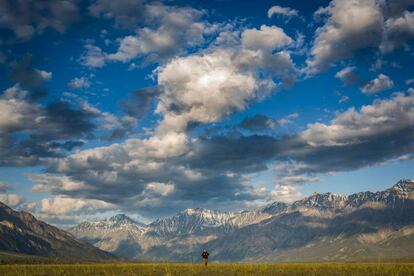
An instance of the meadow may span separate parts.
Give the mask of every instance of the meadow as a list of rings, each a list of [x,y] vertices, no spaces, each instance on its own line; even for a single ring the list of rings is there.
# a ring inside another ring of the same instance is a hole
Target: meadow
[[[200,264],[164,263],[104,263],[102,264],[32,264],[28,265],[22,264],[6,264],[0,265],[0,275],[8,276],[17,275],[21,276],[26,275],[43,275],[41,276],[54,275],[76,276],[85,275],[152,275],[178,275],[182,276],[199,275],[221,275],[225,276],[240,275],[414,275],[414,263],[296,263],[274,264],[209,264],[207,268]]]

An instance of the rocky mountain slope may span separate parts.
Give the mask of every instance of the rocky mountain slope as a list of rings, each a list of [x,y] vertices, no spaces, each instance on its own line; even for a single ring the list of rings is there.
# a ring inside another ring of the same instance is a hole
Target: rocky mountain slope
[[[378,192],[361,192],[347,196],[330,193],[316,194],[290,204],[276,202],[258,210],[235,213],[214,211],[202,209],[187,209],[170,218],[160,219],[148,225],[136,222],[122,215],[98,222],[83,223],[69,230],[77,237],[92,243],[96,246],[122,256],[145,259],[159,259],[191,261],[198,258],[201,249],[206,248],[211,252],[212,259],[223,261],[292,261],[344,260],[406,257],[414,257],[414,180],[401,180],[389,189]]]
[[[28,212],[17,212],[0,202],[0,251],[14,252],[31,255],[71,258],[106,259],[111,259],[116,256],[101,250],[87,243],[78,240],[71,234],[38,220]]]

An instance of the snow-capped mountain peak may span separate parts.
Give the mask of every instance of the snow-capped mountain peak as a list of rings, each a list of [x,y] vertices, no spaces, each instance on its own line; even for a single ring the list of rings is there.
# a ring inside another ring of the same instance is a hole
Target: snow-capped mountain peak
[[[398,192],[413,192],[414,190],[414,180],[410,179],[402,179],[396,183],[391,189]]]
[[[120,225],[127,224],[134,224],[142,226],[146,226],[143,223],[139,222],[138,222],[134,220],[128,216],[124,214],[118,214],[116,215],[111,217],[106,220],[107,222]]]
[[[177,256],[182,256],[182,252],[193,252],[190,250],[198,250],[201,245],[206,243],[211,246],[217,240],[216,246],[221,246],[221,238],[229,236],[231,245],[237,247],[238,243],[247,242],[252,234],[251,229],[259,231],[265,231],[266,235],[272,233],[277,236],[278,232],[271,228],[279,223],[284,226],[280,228],[284,232],[286,225],[302,219],[306,221],[315,219],[319,226],[321,217],[327,220],[340,216],[347,218],[351,214],[356,211],[360,214],[370,214],[375,210],[389,209],[398,212],[403,211],[403,216],[410,209],[414,201],[414,181],[403,179],[390,188],[382,191],[374,192],[367,191],[346,195],[331,193],[315,193],[307,197],[289,204],[280,202],[275,202],[261,209],[249,211],[233,212],[227,212],[198,208],[192,208],[186,209],[170,217],[158,219],[147,226],[137,222],[125,215],[121,214],[102,221],[82,223],[70,230],[75,236],[91,242],[102,249],[122,255],[131,257],[144,256],[151,258],[160,254],[166,254],[173,259]],[[283,239],[290,231],[278,235]],[[231,236],[236,232],[242,236]],[[246,225],[250,227],[243,230]],[[222,250],[227,250],[225,245]],[[316,229],[313,225],[311,229]]]

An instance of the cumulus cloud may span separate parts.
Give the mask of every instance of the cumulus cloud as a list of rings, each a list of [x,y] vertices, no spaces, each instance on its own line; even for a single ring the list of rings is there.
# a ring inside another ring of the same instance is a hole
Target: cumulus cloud
[[[370,95],[384,91],[390,89],[394,87],[394,83],[388,76],[383,74],[379,74],[376,78],[370,81],[361,87],[362,92],[368,95]]]
[[[73,215],[77,214],[94,213],[115,209],[116,206],[100,200],[90,200],[83,199],[66,197],[62,196],[56,196],[56,197],[41,199],[38,212],[45,215]]]
[[[259,50],[270,51],[283,48],[287,46],[294,41],[280,28],[276,26],[271,26],[261,25],[260,30],[254,29],[249,29],[245,30],[242,34],[242,43],[244,48],[251,50]]]
[[[256,132],[257,131],[261,131],[265,130],[274,129],[275,128],[277,124],[276,120],[269,118],[266,116],[257,114],[257,115],[250,117],[245,118],[240,124],[241,128]]]
[[[382,30],[383,16],[379,7],[374,0],[359,0],[355,1],[339,0],[334,0],[330,2],[329,6],[318,10],[318,14],[327,14],[328,18],[325,24],[316,30],[316,35],[311,52],[312,58],[307,61],[310,72],[317,72],[324,71],[337,61],[351,57],[355,50],[378,46],[381,40]]]
[[[414,37],[414,31],[413,27],[414,13],[409,11],[409,7],[414,4],[411,0],[382,1],[368,0],[358,0],[354,1],[340,0],[333,0],[327,7],[321,8],[314,14],[317,16],[326,15],[327,17],[325,24],[317,29],[311,52],[311,57],[307,61],[309,73],[318,73],[327,69],[338,61],[352,57],[357,51],[365,49],[378,49],[383,53],[387,53],[399,47]]]
[[[292,113],[282,118],[277,121],[278,125],[283,126],[287,125],[291,123],[296,119],[299,117],[299,113],[295,112],[296,113]]]
[[[299,14],[297,10],[289,8],[290,7],[283,7],[276,5],[274,6],[272,6],[268,11],[268,17],[271,18],[272,16],[279,15],[289,17],[299,16],[297,15]]]
[[[34,100],[47,96],[47,92],[44,86],[45,82],[50,80],[52,77],[52,73],[44,70],[38,69],[33,67],[32,62],[32,55],[27,54],[16,60],[11,61],[8,65],[9,75],[9,79],[14,82],[20,85],[29,90],[31,99]]]
[[[98,0],[89,7],[91,14],[95,16],[102,16],[106,18],[114,18],[117,26],[127,28],[135,31],[135,35],[128,35],[120,39],[118,50],[114,53],[105,54],[103,61],[111,61],[128,62],[136,58],[145,57],[150,61],[170,58],[184,51],[189,48],[202,44],[206,35],[213,29],[208,23],[201,20],[203,13],[195,8],[185,7],[168,6],[161,3],[149,3],[138,1],[125,0],[116,2],[105,0]],[[102,50],[94,46],[94,48],[89,49],[84,58],[84,64],[91,64],[100,65],[94,67],[101,67],[102,57]],[[89,61],[93,53],[95,60],[99,60],[98,64]]]
[[[91,44],[92,43],[88,43],[84,45],[85,50],[82,55],[79,59],[79,62],[83,65],[87,67],[96,68],[100,68],[104,66],[105,66],[105,58],[106,54],[98,47]]]
[[[157,112],[163,115],[163,120],[158,128],[158,132],[183,131],[187,128],[189,123],[203,123],[216,122],[223,119],[231,113],[238,110],[244,110],[249,101],[265,97],[269,92],[275,88],[274,81],[267,79],[260,79],[254,71],[245,71],[239,70],[238,66],[233,60],[233,52],[229,50],[219,49],[212,52],[175,59],[159,69],[158,76],[158,83],[165,90],[160,96],[157,108]]]
[[[20,196],[16,194],[8,194],[0,193],[0,202],[2,202],[7,205],[13,208],[17,207],[23,203],[24,203],[25,200]]]
[[[13,165],[18,166],[39,164],[50,158],[62,157],[66,152],[83,145],[84,143],[82,139],[89,138],[93,138],[93,131],[97,129],[105,130],[110,132],[118,130],[125,130],[132,129],[136,123],[135,118],[128,116],[118,117],[106,112],[102,112],[86,103],[80,104],[64,101],[51,101],[44,105],[33,101],[28,91],[23,89],[17,84],[12,87],[6,89],[0,97],[0,166],[9,166]]]
[[[400,46],[410,39],[414,38],[414,12],[405,11],[399,16],[390,18],[385,21],[384,28],[384,37],[382,42],[380,46],[381,51],[386,53],[391,51]]]
[[[79,10],[77,4],[78,0],[60,0],[56,1],[50,0],[45,1],[27,0],[18,0],[14,1],[0,1],[0,28],[10,30],[18,40],[27,40],[31,38],[36,34],[41,34],[46,29],[50,28],[62,33],[64,32],[69,25],[79,19]]]
[[[291,58],[290,52],[286,50],[286,48],[295,46],[293,39],[288,36],[282,29],[275,26],[268,26],[262,25],[260,30],[254,29],[247,29],[242,32],[241,36],[242,49],[234,56],[234,61],[239,68],[259,71],[260,70],[270,78],[279,78],[283,87],[291,87],[295,82],[297,78],[298,72]]]
[[[142,88],[130,93],[129,97],[125,100],[121,100],[119,104],[120,104],[121,108],[125,111],[125,113],[132,117],[136,118],[140,118],[144,116],[149,110],[151,105],[161,92],[159,87],[148,87],[146,88]]]
[[[89,88],[91,84],[90,83],[89,79],[85,77],[77,77],[73,79],[68,83],[68,86],[69,88],[74,90],[81,89],[85,89]]]
[[[74,198],[86,198],[99,200],[118,205],[125,210],[139,208],[142,214],[150,216],[172,213],[184,207],[202,205],[206,207],[216,206],[220,203],[239,207],[248,202],[267,200],[270,193],[261,193],[254,189],[246,178],[247,174],[269,170],[275,170],[277,176],[274,196],[282,198],[284,194],[300,195],[290,189],[300,184],[318,182],[318,174],[350,170],[373,165],[405,156],[413,152],[414,146],[412,138],[414,134],[414,94],[406,94],[400,93],[387,100],[378,100],[357,110],[353,108],[338,114],[331,122],[310,124],[307,129],[297,134],[279,137],[267,135],[254,135],[246,136],[233,133],[207,137],[202,136],[190,138],[184,133],[170,132],[161,136],[155,136],[145,139],[130,139],[124,143],[81,151],[60,160],[48,169],[50,181],[40,179],[36,180],[37,189]]]
[[[118,27],[132,28],[136,26],[145,15],[146,7],[144,1],[136,0],[120,0],[116,1],[106,0],[97,0],[89,6],[89,10],[92,15],[97,17],[101,16],[105,18],[114,18]]]
[[[394,1],[380,1],[379,4],[382,10],[385,17],[384,28],[383,40],[380,46],[380,50],[384,53],[390,52],[399,47],[409,40],[413,38],[414,34],[413,29],[413,22],[414,14],[410,8],[412,8],[414,4],[413,0],[398,0]]]
[[[133,107],[130,102],[121,101],[121,105],[129,116],[140,116],[154,98],[158,99],[155,110],[160,116],[160,121],[151,137],[140,139],[136,138],[127,140],[120,144],[80,151],[58,161],[49,168],[47,176],[34,176],[35,191],[48,191],[55,195],[100,200],[127,208],[139,208],[142,213],[153,215],[164,212],[174,212],[182,207],[197,206],[202,202],[207,207],[219,204],[242,205],[248,201],[262,198],[269,195],[258,192],[243,180],[245,176],[232,173],[242,168],[246,171],[252,172],[264,169],[264,164],[251,164],[253,159],[241,157],[237,153],[223,161],[226,151],[220,141],[191,137],[187,133],[189,127],[199,124],[219,122],[236,111],[243,111],[251,102],[261,100],[278,88],[273,79],[279,79],[283,84],[292,82],[295,78],[296,70],[289,53],[283,49],[294,42],[280,28],[263,26],[260,30],[252,29],[247,31],[236,48],[225,45],[213,46],[200,52],[183,57],[176,57],[157,68],[157,87],[152,89],[144,89],[132,94],[139,103]],[[255,46],[248,39],[250,30],[263,41]],[[297,114],[285,118],[286,122],[297,117]],[[221,153],[209,155],[219,148],[223,149]],[[259,150],[262,145],[260,143],[252,151]],[[211,161],[218,158],[217,166],[220,170]],[[263,150],[266,156],[273,151]],[[236,164],[241,165],[235,170]]]
[[[298,113],[292,113],[288,115],[277,120],[263,115],[258,114],[251,117],[246,117],[238,126],[238,127],[254,132],[261,132],[275,129],[277,127],[282,127],[291,123],[300,116],[299,115]]]
[[[300,190],[297,186],[283,185],[279,185],[279,184],[275,186],[274,190],[271,191],[271,194],[274,199],[274,200],[282,202],[289,203],[293,202],[302,198],[303,196]]]
[[[399,94],[389,100],[380,100],[376,101],[371,105],[363,106],[359,112],[352,108],[339,115],[328,125],[320,123],[316,123],[309,126],[307,130],[302,133],[302,138],[312,145],[339,145],[356,144],[360,143],[366,139],[372,139],[390,132],[412,128],[414,121],[413,113],[414,109],[414,95],[409,95]]]
[[[350,67],[345,67],[345,68],[339,71],[335,74],[335,77],[341,80],[345,86],[350,86],[356,84],[360,82],[360,78],[357,72],[356,71],[356,67],[352,66],[348,66]]]
[[[52,78],[52,74],[53,76],[52,72],[50,72],[43,70],[35,69],[40,75],[43,79],[44,80],[51,80]]]

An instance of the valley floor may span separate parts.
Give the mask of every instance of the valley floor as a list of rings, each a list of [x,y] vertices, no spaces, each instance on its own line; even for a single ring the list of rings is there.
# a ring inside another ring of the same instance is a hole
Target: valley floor
[[[210,264],[207,268],[200,264],[147,263],[117,263],[113,264],[57,264],[7,265],[0,265],[0,275],[8,276],[17,275],[63,275],[67,276],[92,275],[177,275],[183,276],[190,275],[224,275],[228,276],[235,275],[414,275],[414,263],[315,263],[297,264],[293,263],[279,264]]]

